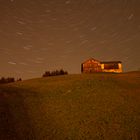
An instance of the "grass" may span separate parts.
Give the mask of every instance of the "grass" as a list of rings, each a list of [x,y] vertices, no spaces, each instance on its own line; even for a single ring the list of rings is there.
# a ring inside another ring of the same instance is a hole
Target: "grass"
[[[12,84],[4,85],[0,86],[0,140],[70,140],[136,140],[140,139],[140,78],[140,72],[131,72],[133,73],[115,74],[85,74],[51,77],[29,80]]]

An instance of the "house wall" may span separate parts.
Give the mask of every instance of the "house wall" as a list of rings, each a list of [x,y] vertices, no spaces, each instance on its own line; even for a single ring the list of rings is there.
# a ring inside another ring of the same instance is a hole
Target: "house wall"
[[[100,62],[99,62],[95,60],[90,60],[86,61],[86,62],[82,64],[82,72],[85,73],[99,72],[101,72],[101,66]]]
[[[122,71],[122,63],[114,62],[108,62],[102,63],[98,61],[93,59],[90,59],[86,61],[87,62],[82,63],[81,67],[81,71],[82,73],[86,73],[101,72],[110,72],[121,73]]]
[[[116,68],[106,69],[105,66],[107,64],[101,64],[102,71],[105,72],[110,72],[121,73],[122,71],[122,64],[120,63],[118,63],[118,68],[114,69]]]

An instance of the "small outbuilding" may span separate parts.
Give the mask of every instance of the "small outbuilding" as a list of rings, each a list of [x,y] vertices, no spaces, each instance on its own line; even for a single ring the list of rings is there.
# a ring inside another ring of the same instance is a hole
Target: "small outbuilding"
[[[91,58],[87,60],[81,64],[81,72],[83,73],[87,73],[102,72],[108,72],[121,73],[122,71],[122,62],[120,61],[104,61],[102,62],[98,60]]]

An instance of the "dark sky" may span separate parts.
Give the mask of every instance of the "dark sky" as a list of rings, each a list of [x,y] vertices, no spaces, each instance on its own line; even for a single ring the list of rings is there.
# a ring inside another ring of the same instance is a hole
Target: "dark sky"
[[[37,77],[42,75],[45,70],[53,70],[62,68],[66,70],[70,73],[80,73],[80,66],[82,62],[91,57],[103,61],[119,60],[123,62],[123,69],[126,71],[136,70],[140,69],[140,0],[0,0],[0,76],[9,76],[27,78]]]

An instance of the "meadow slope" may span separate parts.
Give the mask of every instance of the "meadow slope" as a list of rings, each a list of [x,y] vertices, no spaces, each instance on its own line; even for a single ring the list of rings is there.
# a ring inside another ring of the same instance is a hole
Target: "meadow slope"
[[[84,74],[63,76],[51,77],[36,79],[29,80],[12,84],[4,85],[0,85],[0,140],[136,140],[140,139],[140,72],[131,72],[133,73],[115,74]]]

